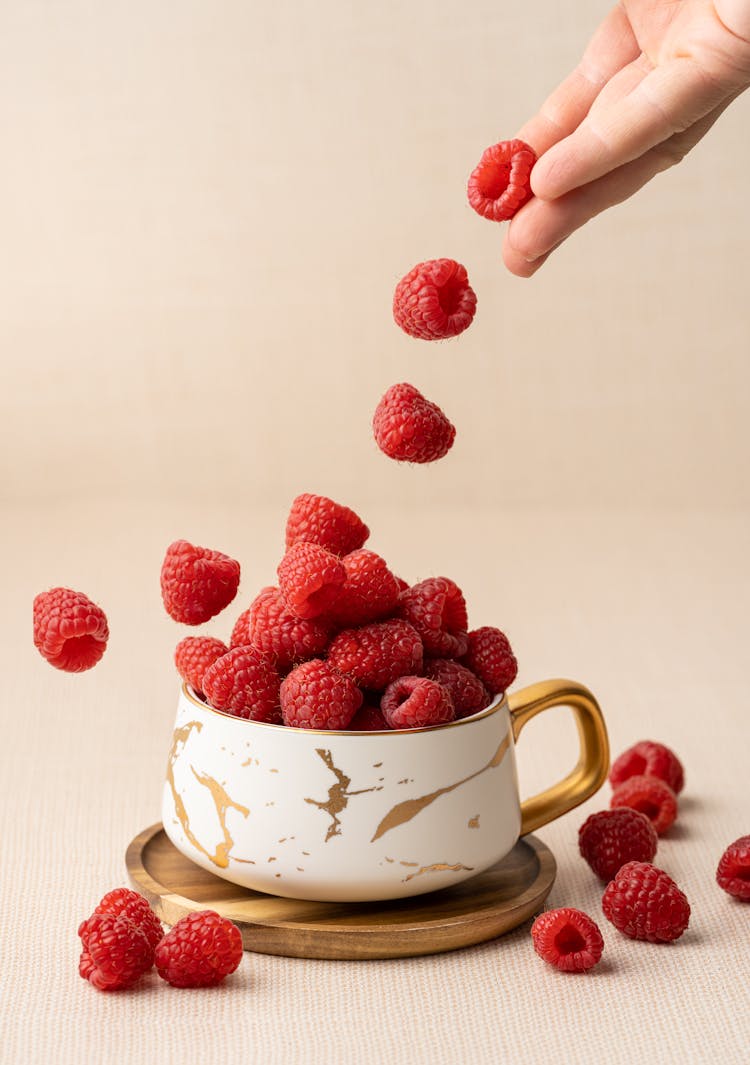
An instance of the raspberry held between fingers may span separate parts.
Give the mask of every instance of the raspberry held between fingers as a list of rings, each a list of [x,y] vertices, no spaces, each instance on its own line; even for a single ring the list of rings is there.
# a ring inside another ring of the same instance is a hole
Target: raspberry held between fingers
[[[107,619],[102,609],[94,603],[84,594],[62,587],[56,587],[35,596],[33,607],[33,632],[34,644],[42,656],[54,667],[66,672],[83,672],[93,667],[101,658],[106,648],[109,636]]]
[[[523,141],[515,139],[496,144],[486,149],[468,181],[468,199],[474,210],[484,218],[494,221],[509,220],[532,196],[530,176],[537,157],[533,149]]]
[[[389,388],[378,404],[373,417],[373,430],[376,442],[383,453],[399,462],[428,463],[443,457],[452,447],[456,432],[455,428],[440,408],[426,398],[413,386],[407,383],[400,383]]]
[[[465,267],[451,259],[443,258],[419,263],[403,277],[396,287],[393,300],[393,313],[396,323],[408,334],[416,338],[427,340],[446,339],[462,333],[472,322],[476,309],[476,296],[470,285]]]

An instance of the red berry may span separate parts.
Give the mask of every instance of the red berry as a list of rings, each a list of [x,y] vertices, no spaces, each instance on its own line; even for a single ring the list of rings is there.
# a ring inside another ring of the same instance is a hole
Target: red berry
[[[161,922],[152,909],[145,897],[134,891],[126,888],[119,888],[106,893],[94,910],[95,914],[106,913],[118,916],[125,916],[144,933],[152,948],[156,947],[164,934]]]
[[[248,608],[238,619],[232,634],[231,645],[250,644],[273,661],[279,672],[285,672],[294,664],[319,655],[325,650],[329,641],[330,629],[327,619],[301,619],[288,610],[277,588],[270,586],[262,590]]]
[[[531,934],[535,951],[541,958],[561,971],[570,972],[581,972],[590,969],[598,963],[603,951],[603,939],[597,924],[585,913],[575,908],[561,908],[541,913],[532,924]]]
[[[403,676],[392,682],[386,689],[381,700],[381,710],[390,729],[404,729],[439,725],[455,719],[455,712],[451,696],[447,689],[437,682],[426,678],[415,676]]]
[[[79,974],[99,990],[117,990],[129,987],[152,966],[154,959],[154,948],[144,931],[123,914],[95,913],[80,925],[78,932],[82,942],[83,949],[79,964]]]
[[[346,578],[346,571],[339,558],[317,544],[300,541],[288,549],[277,570],[281,595],[288,610],[299,618],[310,619],[325,613],[334,604]]]
[[[212,664],[205,673],[203,681],[203,691],[211,706],[232,715],[247,719],[269,723],[279,723],[281,717],[279,705],[279,692],[280,678],[267,657],[250,646],[239,646],[231,650]]]
[[[750,901],[750,834],[736,839],[724,852],[719,862],[716,875],[717,882],[722,889],[736,898],[745,901]]]
[[[200,625],[223,610],[234,598],[237,592],[240,576],[240,564],[223,553],[201,547],[197,547],[184,540],[177,540],[168,547],[161,571],[161,588],[163,602],[168,614],[176,621],[190,625]]]
[[[389,727],[379,706],[375,706],[365,703],[360,708],[356,713],[350,722],[348,728],[351,731],[369,732],[380,731],[387,731]]]
[[[613,788],[634,775],[643,775],[656,777],[665,781],[677,795],[684,788],[684,770],[680,761],[671,749],[660,743],[649,741],[641,741],[627,749],[616,759],[611,768],[609,778],[610,783]]]
[[[181,677],[197,692],[202,692],[203,675],[216,659],[226,654],[230,650],[222,641],[215,638],[203,637],[187,637],[179,642],[175,650],[174,659],[177,670]]]
[[[82,672],[91,668],[100,660],[105,651],[109,635],[107,620],[104,612],[85,595],[63,587],[55,587],[36,596],[33,603],[33,632],[34,644],[44,658],[53,666],[67,672]]]
[[[517,662],[507,638],[498,628],[487,626],[469,632],[467,653],[461,657],[461,662],[478,675],[492,695],[504,693],[515,679],[517,674]]]
[[[503,221],[511,218],[532,196],[530,174],[537,158],[533,149],[523,141],[515,139],[493,145],[484,151],[479,163],[470,176],[468,184],[468,196],[470,205],[483,217],[493,221]]]
[[[468,669],[454,660],[434,658],[425,660],[424,675],[436,681],[444,686],[450,694],[454,705],[456,718],[465,718],[489,706],[491,702],[491,696],[479,678]]]
[[[281,684],[280,697],[284,724],[292,727],[325,730],[342,730],[347,728],[362,702],[363,695],[351,679],[337,672],[327,663],[317,658],[303,663],[291,671]]]
[[[346,573],[346,580],[327,616],[339,626],[361,625],[380,619],[394,612],[399,600],[400,590],[398,582],[382,558],[370,550],[360,549],[345,556],[342,560]]]
[[[421,636],[426,654],[443,658],[457,658],[466,653],[468,624],[466,605],[462,592],[454,582],[448,578],[438,577],[425,580],[411,587],[401,594],[400,611],[405,619],[410,622]]]
[[[632,861],[651,862],[656,854],[658,842],[657,835],[648,817],[634,809],[623,807],[610,810],[600,811],[589,816],[579,829],[579,850],[596,875],[608,882],[626,862]]]
[[[237,969],[242,958],[243,948],[241,933],[238,927],[214,911],[206,910],[190,913],[180,919],[164,937],[156,949],[155,958],[157,970],[160,976],[176,988],[215,986]]]
[[[678,939],[689,925],[690,907],[686,896],[666,873],[652,865],[632,860],[623,866],[606,887],[602,901],[603,914],[620,931],[631,938],[653,942],[669,942]]]
[[[613,790],[610,807],[629,807],[647,815],[658,835],[662,835],[675,821],[677,814],[677,802],[675,794],[667,784],[656,777],[634,776],[629,778]]]
[[[381,450],[389,457],[399,461],[426,463],[434,461],[444,456],[450,449],[455,439],[455,428],[438,406],[427,400],[413,385],[402,383],[390,387],[378,404],[373,417],[373,429],[376,442]]]
[[[470,285],[465,267],[451,259],[444,258],[418,263],[396,286],[393,302],[393,314],[396,322],[408,335],[425,340],[434,340],[452,337],[462,333],[472,322],[476,309],[476,296]]]
[[[307,493],[295,497],[286,524],[286,548],[301,540],[316,543],[336,555],[343,556],[362,547],[369,535],[369,529],[354,511],[324,496]]]
[[[405,621],[394,619],[353,629],[342,630],[331,642],[328,653],[328,660],[331,666],[339,672],[348,675],[360,686],[375,691],[382,691],[394,680],[401,676],[418,672],[422,669],[423,655],[422,642],[415,628]]]

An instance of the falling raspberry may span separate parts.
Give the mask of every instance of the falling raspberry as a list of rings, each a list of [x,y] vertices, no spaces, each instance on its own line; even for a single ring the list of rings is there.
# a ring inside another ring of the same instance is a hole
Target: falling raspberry
[[[426,398],[412,384],[402,383],[391,386],[379,402],[373,417],[373,429],[376,442],[383,453],[399,462],[428,463],[443,457],[452,447],[455,437],[455,428],[440,408]]]
[[[590,969],[598,963],[603,951],[603,939],[597,924],[585,913],[577,909],[567,907],[545,912],[539,915],[532,925],[531,934],[535,951],[544,960],[562,972],[582,972]]]
[[[418,263],[396,286],[393,302],[393,314],[396,322],[408,335],[425,340],[446,339],[462,333],[472,322],[476,309],[476,296],[470,285],[465,267],[451,259],[444,258]]]
[[[484,218],[494,221],[509,220],[532,196],[530,175],[537,158],[533,149],[523,141],[515,139],[496,144],[486,149],[468,181],[468,200],[474,210]]]
[[[240,564],[223,553],[206,548],[195,546],[184,540],[178,540],[171,544],[167,550],[161,570],[161,587],[163,602],[168,614],[176,621],[190,625],[200,625],[223,610],[234,598],[237,592],[240,576]]]
[[[55,587],[36,596],[33,605],[33,633],[34,643],[42,656],[54,667],[66,672],[78,673],[92,668],[103,656],[109,636],[107,619],[102,609],[90,600],[85,594],[62,587]]]

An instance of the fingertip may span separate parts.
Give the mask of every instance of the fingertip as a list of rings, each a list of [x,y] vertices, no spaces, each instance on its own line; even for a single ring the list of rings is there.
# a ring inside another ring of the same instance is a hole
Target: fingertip
[[[547,253],[536,259],[530,260],[511,244],[509,232],[507,230],[503,240],[502,251],[502,256],[505,267],[513,274],[520,278],[529,278],[533,276],[547,258]]]

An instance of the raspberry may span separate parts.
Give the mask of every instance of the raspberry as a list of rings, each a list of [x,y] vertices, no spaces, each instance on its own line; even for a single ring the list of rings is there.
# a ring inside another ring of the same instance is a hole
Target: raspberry
[[[105,651],[109,635],[107,620],[104,612],[85,595],[63,587],[55,587],[36,596],[33,603],[33,637],[35,646],[46,660],[58,669],[68,672],[82,672],[91,668],[100,660]]]
[[[484,218],[494,221],[509,220],[532,196],[530,174],[537,158],[533,149],[523,141],[515,139],[493,145],[484,151],[479,163],[470,176],[468,183],[468,199],[474,210]]]
[[[98,989],[103,991],[127,988],[152,966],[154,959],[154,947],[149,941],[147,934],[124,914],[104,913],[95,913],[79,926],[78,933],[82,941],[83,949],[79,964],[79,974]]]
[[[487,626],[471,631],[468,635],[468,650],[460,660],[479,677],[492,695],[505,692],[515,679],[517,674],[517,662],[507,638],[498,628]]]
[[[647,816],[634,809],[623,807],[598,812],[589,816],[579,829],[579,851],[596,875],[604,881],[609,881],[626,862],[632,861],[651,862],[656,854],[658,841],[656,832]]]
[[[624,865],[605,889],[602,901],[602,908],[605,916],[619,931],[631,938],[653,942],[669,942],[678,939],[689,925],[690,907],[686,896],[666,873],[652,865],[632,860]]]
[[[232,634],[231,645],[250,644],[273,661],[279,672],[285,672],[294,664],[321,654],[329,642],[329,624],[320,619],[300,619],[288,610],[277,587],[270,586],[263,589],[238,620]]]
[[[392,613],[398,604],[400,593],[399,583],[382,558],[370,550],[360,549],[345,556],[342,560],[346,573],[346,579],[328,615],[339,626],[361,625],[378,620]]]
[[[451,659],[427,659],[424,666],[425,676],[443,685],[450,694],[454,705],[456,718],[462,718],[478,712],[491,704],[491,697],[479,678],[468,669]]]
[[[609,780],[613,788],[634,775],[643,775],[655,777],[665,781],[677,795],[684,788],[684,770],[680,761],[671,749],[660,743],[649,741],[641,741],[626,750],[616,759],[611,768]]]
[[[351,679],[338,673],[327,663],[317,658],[297,666],[281,683],[280,698],[284,723],[289,726],[322,730],[345,730],[362,703],[363,695]]]
[[[288,550],[277,569],[280,591],[287,609],[296,616],[303,619],[310,619],[325,613],[334,603],[346,578],[346,570],[338,557],[316,544],[299,541]]]
[[[400,280],[395,290],[393,302],[393,313],[396,323],[410,336],[426,340],[446,339],[462,333],[472,322],[476,308],[476,296],[470,285],[465,267],[451,259],[443,258],[419,263]]]
[[[243,948],[241,933],[238,927],[212,910],[204,910],[190,913],[180,919],[164,937],[156,949],[155,960],[158,974],[174,987],[206,987],[216,985],[237,969],[242,958]]]
[[[421,637],[426,655],[445,658],[457,658],[465,654],[467,649],[467,629],[468,625],[466,605],[462,592],[454,582],[448,578],[438,577],[425,580],[411,587],[401,594],[400,611],[403,617],[412,624]]]
[[[725,850],[719,862],[716,875],[717,882],[722,889],[735,897],[744,901],[750,901],[750,834],[737,839]]]
[[[455,711],[450,694],[444,686],[433,680],[416,676],[402,676],[388,685],[381,701],[381,710],[390,729],[404,729],[439,725],[455,719]]]
[[[152,909],[145,897],[134,891],[126,888],[119,888],[106,893],[94,910],[94,914],[104,913],[126,917],[143,932],[151,946],[154,949],[163,936],[164,932],[160,921]]]
[[[603,950],[603,939],[597,924],[585,913],[577,909],[567,907],[544,912],[536,918],[530,930],[535,951],[541,958],[561,971],[570,972],[582,972],[592,968],[600,960]]]
[[[677,814],[677,802],[675,794],[667,784],[658,778],[640,775],[630,777],[613,790],[609,808],[622,807],[630,807],[646,815],[652,823],[657,835],[662,835],[675,821]]]
[[[354,629],[343,630],[330,643],[327,660],[334,669],[349,676],[360,686],[375,691],[382,691],[393,681],[401,676],[418,672],[422,669],[423,655],[422,640],[413,626],[406,621],[395,619]]]
[[[373,429],[376,442],[385,455],[395,460],[418,463],[429,463],[442,457],[450,450],[455,438],[455,428],[438,406],[427,400],[413,385],[402,383],[390,387],[378,404],[373,417]]]
[[[369,732],[374,731],[387,731],[389,727],[379,707],[364,703],[356,713],[350,722],[348,728],[351,731]]]
[[[295,497],[286,524],[286,548],[290,547],[300,540],[316,543],[336,555],[343,556],[362,547],[369,535],[369,530],[354,511],[326,497],[307,493]]]
[[[229,648],[222,641],[215,638],[203,637],[187,637],[179,642],[175,650],[174,659],[177,670],[181,677],[197,692],[202,692],[202,685],[205,672],[214,661],[228,652]]]
[[[161,571],[161,589],[163,602],[168,614],[176,621],[190,625],[200,625],[223,610],[234,598],[237,592],[240,576],[240,564],[222,553],[201,547],[197,547],[184,540],[177,540],[168,547]]]
[[[203,690],[211,706],[217,709],[242,718],[269,723],[280,722],[279,695],[280,678],[267,657],[251,646],[239,646],[231,650],[212,664],[205,673],[203,681]]]

